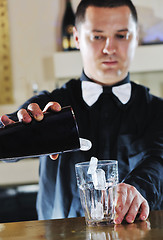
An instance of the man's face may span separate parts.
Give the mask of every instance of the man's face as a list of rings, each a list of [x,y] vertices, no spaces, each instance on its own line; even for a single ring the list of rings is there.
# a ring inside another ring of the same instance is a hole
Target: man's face
[[[127,6],[118,7],[114,8],[103,8],[91,6],[87,8],[85,16],[85,21],[77,28],[79,29],[74,29],[74,35],[77,47],[79,48],[82,56],[84,70],[87,76],[96,82],[98,82],[104,85],[111,85],[116,83],[124,79],[127,75],[130,64],[134,56],[135,49],[137,45],[137,31],[136,24],[133,19],[130,10]]]

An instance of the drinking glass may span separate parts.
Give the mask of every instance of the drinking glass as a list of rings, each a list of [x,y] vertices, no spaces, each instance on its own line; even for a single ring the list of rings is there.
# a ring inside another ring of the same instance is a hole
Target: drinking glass
[[[116,195],[116,191],[118,180],[118,162],[115,160],[102,160],[98,162],[96,168],[92,174],[88,170],[91,164],[88,162],[77,163],[75,166],[77,182],[78,188],[79,188],[81,204],[85,214],[85,220],[87,225],[91,226],[104,225],[108,225],[113,222],[115,214]]]

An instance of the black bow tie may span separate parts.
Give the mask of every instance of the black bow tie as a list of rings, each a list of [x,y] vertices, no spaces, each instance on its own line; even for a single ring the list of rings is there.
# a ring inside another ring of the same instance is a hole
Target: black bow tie
[[[91,106],[96,102],[103,91],[103,89],[102,85],[98,84],[94,82],[86,81],[82,81],[82,94],[84,101],[88,104],[86,105]],[[123,103],[121,104],[125,104],[130,100],[131,94],[131,83],[126,83],[121,85],[112,87],[112,93]]]

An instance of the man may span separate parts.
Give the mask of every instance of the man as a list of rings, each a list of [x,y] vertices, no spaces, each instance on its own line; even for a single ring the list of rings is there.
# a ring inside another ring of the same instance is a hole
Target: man
[[[92,148],[87,152],[74,152],[61,154],[59,157],[55,155],[50,157],[58,160],[52,161],[44,156],[40,160],[40,189],[38,194],[37,205],[39,219],[73,217],[82,216],[83,212],[81,206],[76,181],[74,165],[78,162],[89,161],[92,156],[102,159],[117,159],[119,167],[119,175],[120,183],[118,186],[118,193],[116,209],[115,223],[120,224],[124,219],[129,223],[133,223],[137,215],[140,220],[146,220],[149,214],[149,209],[160,209],[163,198],[163,131],[162,123],[163,117],[163,100],[153,96],[149,92],[147,88],[130,82],[129,67],[134,55],[135,49],[138,43],[138,37],[137,14],[135,8],[130,0],[82,0],[78,7],[76,15],[76,22],[74,30],[74,36],[76,45],[80,50],[83,62],[83,72],[80,79],[76,80],[71,80],[60,89],[56,89],[51,93],[43,92],[27,101],[17,113],[6,116],[2,116],[1,120],[4,125],[10,124],[17,119],[26,123],[32,121],[31,114],[39,121],[43,119],[43,112],[50,110],[59,111],[62,106],[71,105],[75,113],[79,129],[80,138],[81,137],[91,140],[92,144]]]

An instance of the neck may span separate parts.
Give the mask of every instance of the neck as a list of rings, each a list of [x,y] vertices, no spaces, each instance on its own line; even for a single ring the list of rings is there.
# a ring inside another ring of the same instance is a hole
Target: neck
[[[105,84],[100,81],[96,80],[93,79],[88,77],[85,73],[84,70],[83,72],[80,79],[82,80],[80,81],[87,81],[94,82],[100,85],[105,86],[116,86],[126,83],[130,82],[130,74],[128,73],[129,74],[125,75],[127,76],[117,82],[114,82],[109,84]]]

